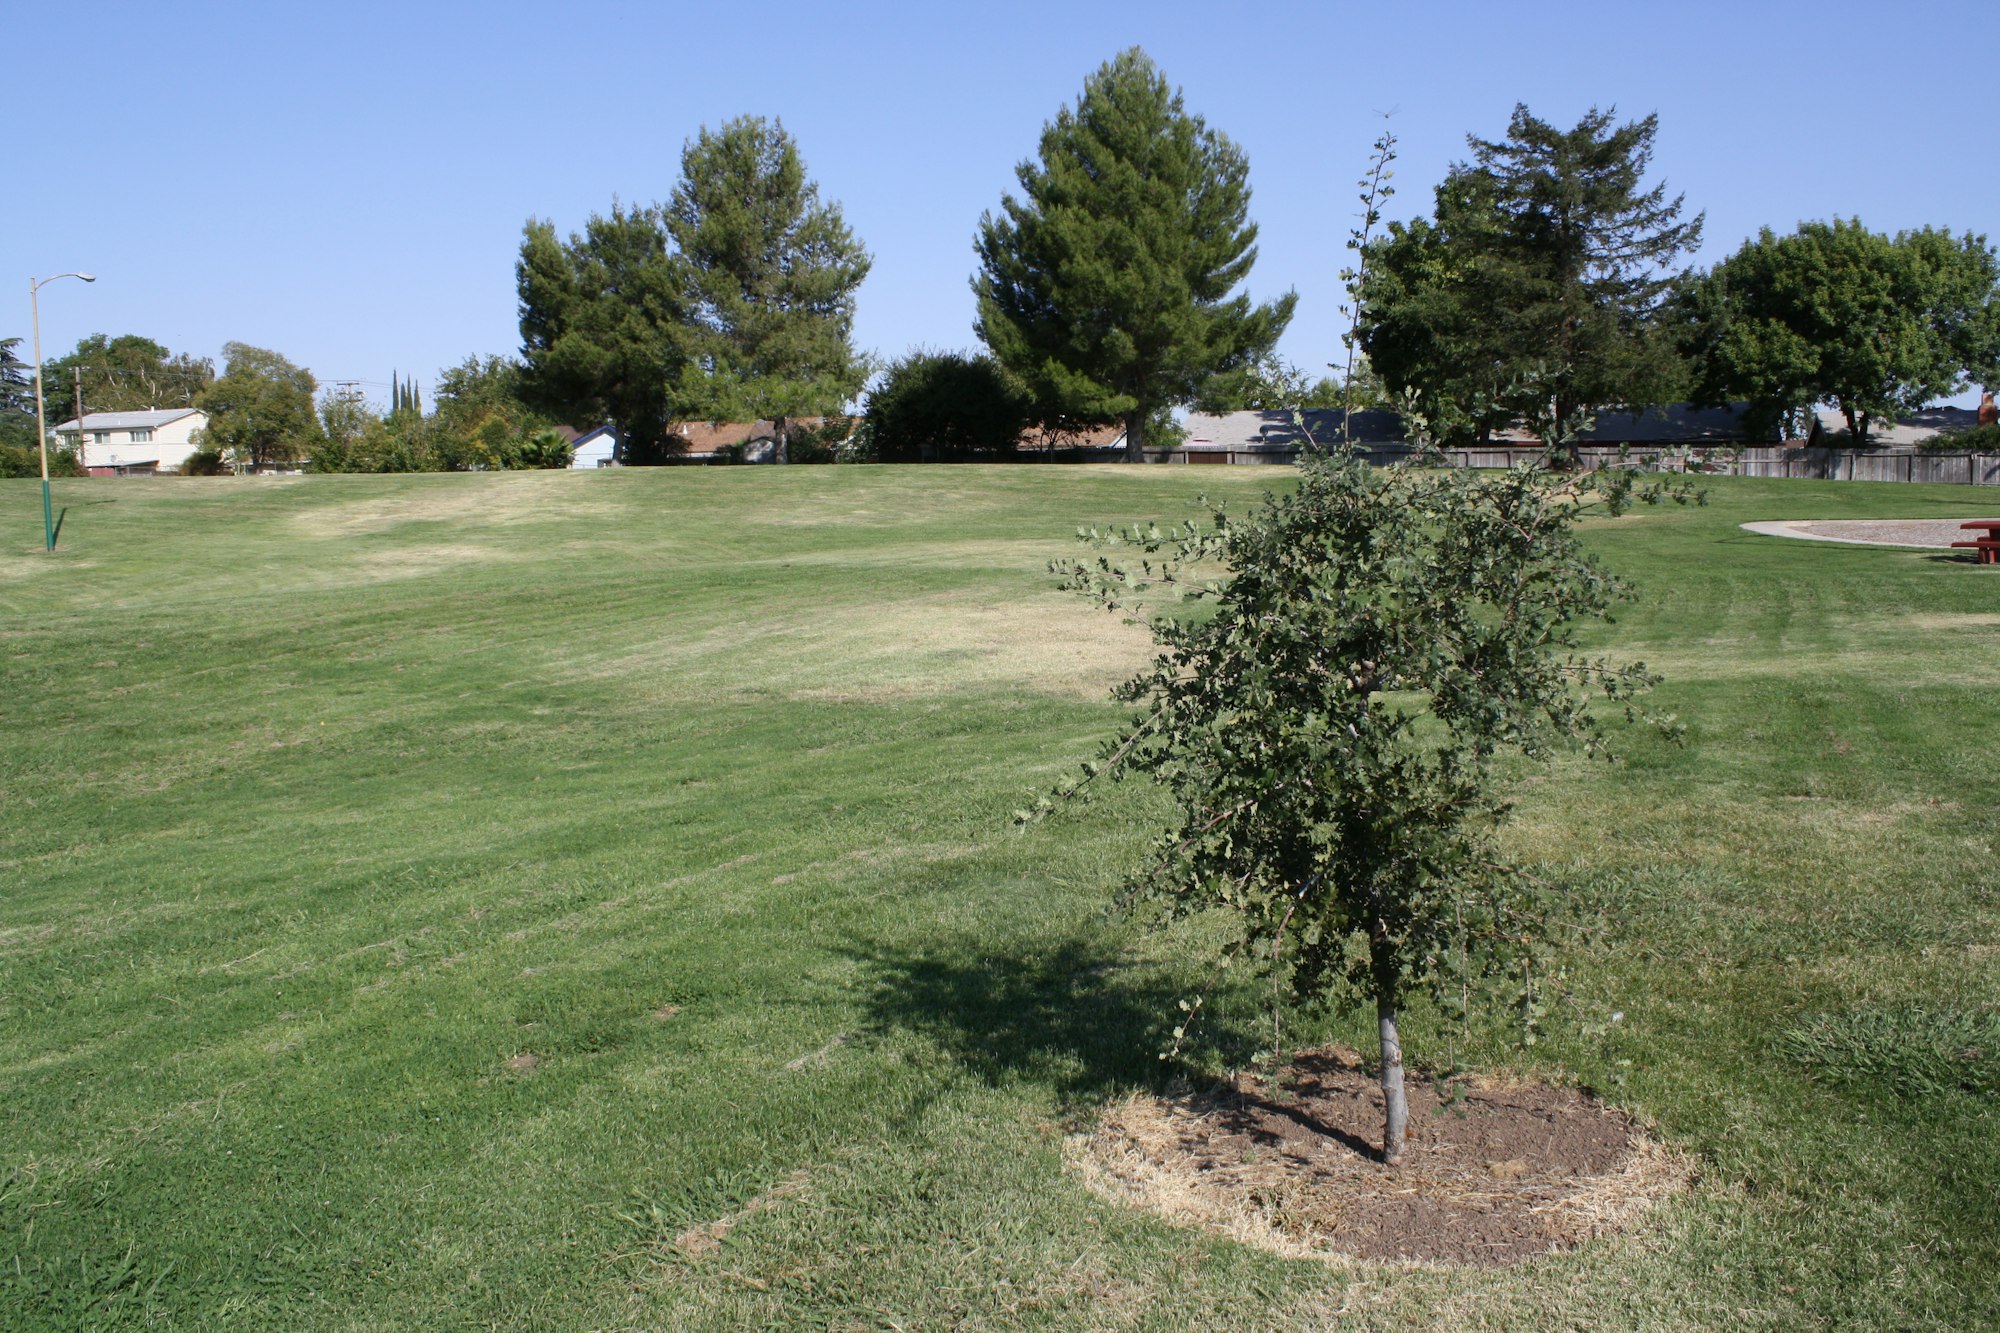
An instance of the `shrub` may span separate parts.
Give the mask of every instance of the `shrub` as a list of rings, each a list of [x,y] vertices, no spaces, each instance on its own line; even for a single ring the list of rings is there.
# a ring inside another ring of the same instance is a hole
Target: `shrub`
[[[1929,451],[1984,453],[2000,453],[2000,422],[1953,433],[1941,433],[1921,442],[1920,448]]]
[[[38,450],[30,444],[26,446],[0,445],[0,478],[34,478],[41,476],[41,463]],[[49,477],[82,477],[88,474],[72,449],[50,449],[48,456]]]
[[[884,462],[942,461],[984,454],[1012,454],[1033,408],[1028,391],[989,356],[917,351],[892,364],[868,401],[867,419],[872,428],[876,458]]]
[[[190,454],[180,465],[179,475],[194,477],[228,476],[232,471],[220,448],[201,448]]]
[[[787,454],[789,462],[796,464],[829,464],[841,461],[853,461],[842,456],[845,448],[855,432],[856,423],[854,417],[827,417],[819,426],[797,426],[788,431]]]
[[[531,435],[522,443],[517,455],[517,466],[534,469],[551,470],[568,469],[574,460],[574,447],[555,428],[546,428]]]

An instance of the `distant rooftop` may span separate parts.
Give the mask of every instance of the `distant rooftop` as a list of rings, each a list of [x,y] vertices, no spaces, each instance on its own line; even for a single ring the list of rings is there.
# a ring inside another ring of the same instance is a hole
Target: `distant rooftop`
[[[1872,444],[1889,446],[1918,444],[1940,434],[1953,434],[1974,428],[1978,424],[1976,409],[1945,406],[1934,406],[1892,421],[1877,420],[1870,423],[1868,437]],[[1817,416],[1822,430],[1828,434],[1844,434],[1847,429],[1846,418],[1836,406],[1818,408]]]
[[[110,430],[157,427],[199,413],[196,408],[178,408],[117,412],[94,412],[85,414],[81,428],[85,430]],[[76,418],[57,424],[56,431],[76,431],[79,427]]]

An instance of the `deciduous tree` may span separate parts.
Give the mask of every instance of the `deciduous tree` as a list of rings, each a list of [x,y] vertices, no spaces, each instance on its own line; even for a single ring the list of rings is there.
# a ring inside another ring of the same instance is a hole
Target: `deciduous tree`
[[[1014,451],[1028,421],[1033,404],[1024,387],[988,355],[916,351],[889,366],[868,399],[867,412],[877,458],[883,462],[924,462]]]
[[[1627,708],[1655,679],[1640,665],[1588,658],[1577,648],[1576,625],[1601,616],[1627,590],[1583,549],[1575,530],[1586,514],[1619,514],[1633,499],[1692,498],[1661,485],[1639,493],[1632,473],[1373,469],[1344,448],[1302,461],[1298,486],[1242,520],[1093,537],[1110,552],[1066,566],[1066,582],[1119,611],[1150,590],[1209,601],[1212,614],[1153,616],[1157,661],[1117,692],[1141,711],[1079,779],[1042,805],[1043,811],[1102,771],[1136,770],[1171,790],[1181,813],[1129,890],[1172,917],[1220,916],[1227,963],[1273,970],[1300,999],[1372,1006],[1379,1026],[1387,1162],[1401,1158],[1406,1121],[1400,1017],[1408,998],[1427,990],[1447,1004],[1497,984],[1532,1006],[1531,963],[1553,904],[1502,855],[1492,835],[1506,813],[1495,766],[1506,751],[1539,758],[1565,743],[1603,750],[1593,697]]]
[[[1270,351],[1291,317],[1295,294],[1258,307],[1236,290],[1254,265],[1257,229],[1249,219],[1248,158],[1228,138],[1185,110],[1181,96],[1143,52],[1134,47],[1108,62],[1089,78],[1074,108],[1064,107],[1042,133],[1039,159],[1016,168],[1023,196],[1003,196],[1000,215],[984,215],[975,244],[982,264],[973,284],[978,300],[977,333],[1000,361],[1029,387],[1046,415],[1125,423],[1128,459],[1141,460],[1148,424],[1172,406],[1191,402],[1210,378],[1237,370]]]
[[[295,365],[279,353],[239,342],[224,345],[225,373],[202,393],[196,404],[208,414],[208,423],[201,435],[203,447],[230,455],[239,465],[254,468],[295,462],[310,455],[321,434],[314,401],[316,381],[309,371]]]
[[[1766,229],[1706,275],[1683,302],[1698,376],[1695,397],[1710,403],[1747,400],[1762,426],[1823,401],[1839,406],[1855,444],[1866,444],[1872,425],[1953,395],[1971,383],[2000,384],[2000,265],[1984,236],[1924,228],[1890,237],[1867,230],[1857,219],[1807,222],[1786,237]]]
[[[45,404],[50,424],[75,417],[77,372],[81,371],[85,412],[192,407],[216,377],[211,360],[173,353],[155,340],[132,334],[111,337],[98,332],[82,339],[71,353],[44,364]]]

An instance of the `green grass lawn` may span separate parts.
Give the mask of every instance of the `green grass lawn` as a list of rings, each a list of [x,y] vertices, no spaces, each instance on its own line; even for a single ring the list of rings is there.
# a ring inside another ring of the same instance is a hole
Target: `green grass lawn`
[[[1055,590],[1043,568],[1080,524],[1177,517],[1198,485],[1247,504],[1280,470],[932,467],[58,483],[64,546],[45,558],[34,482],[0,487],[0,1327],[248,1328],[1981,1328],[2000,1322],[2000,1052],[1958,1049],[2000,1003],[2000,574],[1926,553],[1776,540],[1739,531],[1746,519],[1994,515],[2000,496],[1947,487],[1718,480],[1706,510],[1648,511],[1592,528],[1592,541],[1642,595],[1594,639],[1669,673],[1657,700],[1691,724],[1685,749],[1633,734],[1618,768],[1574,759],[1521,775],[1516,850],[1603,905],[1604,928],[1567,951],[1568,997],[1527,1049],[1501,1014],[1465,1034],[1413,1013],[1411,1054],[1538,1072],[1599,1089],[1699,1160],[1699,1184],[1638,1233],[1502,1272],[1367,1269],[1285,1260],[1103,1202],[1062,1167],[1063,1139],[1105,1099],[1165,1078],[1158,1036],[1204,970],[1191,937],[1147,934],[1103,910],[1164,812],[1136,785],[1023,833],[1007,817],[1090,751],[1119,715],[1104,692],[1146,657],[1146,636]],[[1268,1018],[1231,996],[1198,1058],[1213,1072]],[[1359,1020],[1295,1017],[1298,1042],[1363,1037]]]

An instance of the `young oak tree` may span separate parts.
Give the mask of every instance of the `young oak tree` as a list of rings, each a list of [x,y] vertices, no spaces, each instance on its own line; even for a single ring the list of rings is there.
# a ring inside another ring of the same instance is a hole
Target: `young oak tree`
[[[1064,107],[1042,133],[1039,164],[1024,161],[1016,170],[1025,197],[1003,196],[1001,216],[983,215],[976,244],[982,267],[972,282],[978,299],[977,333],[1003,364],[1029,387],[1045,415],[1125,424],[1128,460],[1142,462],[1148,422],[1165,409],[1192,400],[1211,377],[1241,368],[1270,351],[1292,315],[1296,294],[1253,308],[1247,295],[1229,296],[1253,267],[1257,229],[1248,219],[1247,157],[1226,137],[1185,111],[1181,97],[1143,51],[1133,47],[1091,75],[1074,109]]]
[[[681,179],[661,215],[679,255],[690,339],[679,391],[691,417],[716,420],[772,419],[782,456],[790,417],[835,413],[862,388],[869,366],[851,345],[857,289],[871,268],[871,257],[845,223],[838,203],[822,202],[817,184],[808,179],[796,143],[780,123],[752,116],[731,120],[714,133],[704,128],[683,150]]]
[[[1576,625],[1601,616],[1628,590],[1581,548],[1575,527],[1589,513],[1620,514],[1635,500],[1700,499],[1683,485],[1639,487],[1632,473],[1373,469],[1344,447],[1302,460],[1298,487],[1236,522],[1221,514],[1181,529],[1082,534],[1106,553],[1056,566],[1066,584],[1120,610],[1149,590],[1212,602],[1212,614],[1152,618],[1159,657],[1116,693],[1142,709],[1081,774],[1038,807],[1044,814],[1100,773],[1144,773],[1173,792],[1181,813],[1127,893],[1156,903],[1168,920],[1208,912],[1227,919],[1224,961],[1271,969],[1300,999],[1372,1004],[1378,1020],[1385,1115],[1383,1160],[1401,1160],[1407,1120],[1400,1018],[1407,998],[1426,990],[1447,1004],[1511,977],[1523,1004],[1532,1006],[1532,967],[1555,894],[1499,855],[1493,834],[1509,808],[1497,790],[1495,763],[1505,751],[1541,758],[1563,744],[1604,751],[1593,698],[1636,712],[1635,698],[1657,680],[1641,664],[1619,665],[1578,651]],[[1198,582],[1204,564],[1228,571],[1221,581]]]

